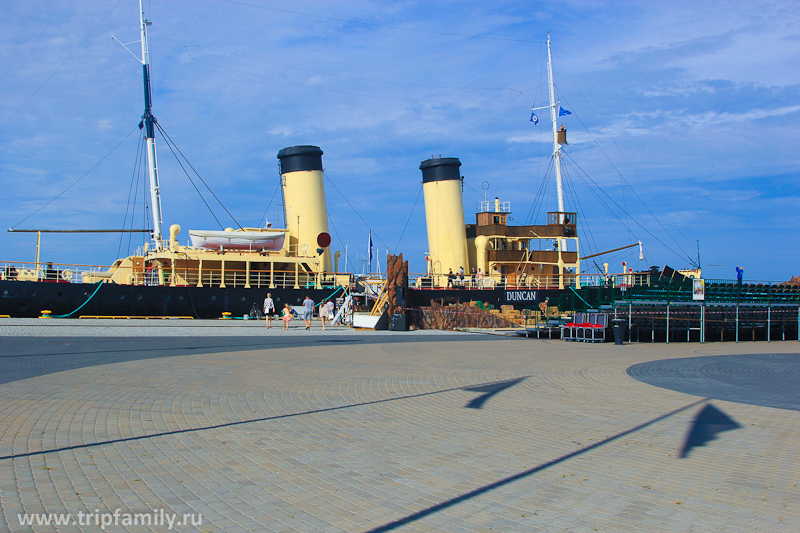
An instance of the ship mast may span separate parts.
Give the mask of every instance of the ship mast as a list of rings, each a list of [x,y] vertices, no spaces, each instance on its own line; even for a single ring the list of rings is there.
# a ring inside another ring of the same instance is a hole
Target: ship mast
[[[553,154],[556,177],[557,194],[558,204],[558,211],[564,214],[564,205],[561,166],[561,160],[562,154],[561,149],[561,145],[558,141],[558,137],[557,120],[560,103],[555,100],[555,93],[552,69],[552,62],[550,42],[550,35],[548,31],[547,45],[548,55],[548,75],[549,97],[549,106],[535,107],[531,111],[549,109],[551,118],[553,138]]]
[[[556,108],[558,104],[555,100],[555,95],[552,68],[551,50],[550,43],[550,35],[548,31],[547,45],[548,55],[548,76],[550,109],[553,137],[553,154],[556,177],[558,208],[559,212],[564,212],[564,207],[561,168],[561,146],[558,142],[557,131],[557,113]]]
[[[142,57],[141,62],[143,66],[144,95],[145,107],[141,126],[144,130],[147,147],[147,152],[153,222],[153,236],[157,249],[161,248],[162,233],[161,229],[162,221],[162,215],[155,143],[155,129],[156,119],[152,113],[152,95],[150,79],[149,58],[149,48],[147,38],[147,27],[152,23],[145,19],[141,0],[139,0],[140,22]]]

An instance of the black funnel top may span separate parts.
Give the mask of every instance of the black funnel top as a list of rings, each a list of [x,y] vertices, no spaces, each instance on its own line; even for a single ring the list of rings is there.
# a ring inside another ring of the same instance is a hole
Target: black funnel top
[[[323,170],[322,163],[322,159],[323,151],[317,146],[304,145],[285,148],[279,151],[277,157],[280,161],[282,175],[290,172],[316,170]]]
[[[419,168],[422,170],[423,178],[423,183],[438,181],[457,180],[461,179],[459,168],[462,165],[458,158],[440,158],[438,159],[429,159],[421,163]]]

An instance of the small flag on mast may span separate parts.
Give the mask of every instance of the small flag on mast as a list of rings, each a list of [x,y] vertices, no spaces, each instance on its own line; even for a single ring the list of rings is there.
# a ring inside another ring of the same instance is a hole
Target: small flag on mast
[[[559,116],[564,116],[573,114],[572,113],[572,112],[563,108],[559,106]]]
[[[532,114],[530,120],[530,121],[534,123],[534,125],[538,124],[538,118],[534,111]]]

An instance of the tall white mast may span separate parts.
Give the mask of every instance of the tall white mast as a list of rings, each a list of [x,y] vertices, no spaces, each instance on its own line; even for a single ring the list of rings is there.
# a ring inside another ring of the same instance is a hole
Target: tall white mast
[[[557,116],[554,86],[552,70],[552,64],[550,42],[550,35],[548,31],[547,45],[548,53],[548,79],[549,89],[550,111],[553,135],[553,154],[556,176],[558,207],[559,212],[564,212],[564,207],[561,168],[561,146],[558,142],[557,133]]]
[[[560,107],[560,102],[555,101],[555,93],[552,69],[552,61],[550,43],[550,35],[548,31],[547,45],[548,57],[548,75],[549,97],[549,106],[534,107],[531,111],[535,111],[549,108],[551,118],[553,137],[553,154],[556,178],[558,205],[558,211],[564,213],[564,205],[561,166],[561,156],[562,158],[561,146],[558,141],[558,132],[557,125],[558,113],[557,111]]]
[[[161,232],[162,215],[155,143],[155,126],[156,120],[152,113],[151,100],[152,94],[151,90],[149,66],[149,50],[146,28],[152,23],[145,19],[141,0],[139,0],[140,22],[142,57],[141,62],[143,67],[145,109],[142,118],[142,126],[145,130],[150,184],[151,202],[153,221],[153,236],[157,248],[161,249],[162,230]]]

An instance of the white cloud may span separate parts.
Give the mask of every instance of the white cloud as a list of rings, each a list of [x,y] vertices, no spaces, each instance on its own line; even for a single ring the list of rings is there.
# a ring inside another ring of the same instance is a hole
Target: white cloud
[[[419,190],[419,162],[433,155],[459,157],[470,183],[490,182],[492,194],[513,198],[518,213],[528,213],[548,157],[552,140],[547,116],[535,128],[528,120],[542,72],[543,45],[415,32],[294,15],[228,3],[180,3],[152,0],[152,64],[155,116],[237,217],[258,220],[277,185],[277,151],[299,143],[322,146],[325,166],[361,215],[393,247]],[[798,8],[791,3],[752,2],[731,9],[722,3],[630,3],[625,9],[599,2],[539,2],[534,9],[517,2],[317,2],[296,0],[290,10],[324,16],[436,32],[536,41],[546,39],[545,23],[553,33],[556,82],[577,115],[567,119],[570,156],[623,205],[617,172],[594,146],[593,136],[632,184],[641,175],[687,234],[697,233],[719,242],[719,254],[738,244],[704,222],[723,219],[734,226],[740,216],[757,226],[767,213],[786,208],[767,192],[779,186],[790,196],[800,164],[794,155],[798,137]],[[56,74],[52,73],[114,5],[86,0],[57,4],[35,0],[9,5],[0,42],[0,56],[11,75],[1,78],[0,125],[32,98],[0,133],[4,194],[0,208],[8,227],[60,192],[102,158],[139,122],[142,111],[141,67],[109,37],[113,34],[125,42],[137,40],[137,2],[120,4]],[[138,142],[135,134],[48,212],[31,221],[92,226],[92,210],[99,218],[95,226],[122,219]],[[165,221],[188,227],[212,227],[214,222],[159,139]],[[367,228],[331,188],[327,198],[344,240],[354,248],[362,246]],[[401,247],[416,270],[424,269],[424,213],[421,199]],[[589,192],[579,193],[588,218],[616,224]],[[107,263],[117,250],[88,249]],[[94,210],[85,208],[87,194],[103,196]],[[196,62],[183,47],[200,46]],[[786,277],[779,267],[763,266],[777,277]],[[468,213],[475,198],[470,190],[464,200]],[[0,234],[0,249],[16,247]],[[740,204],[738,214],[726,210]]]

